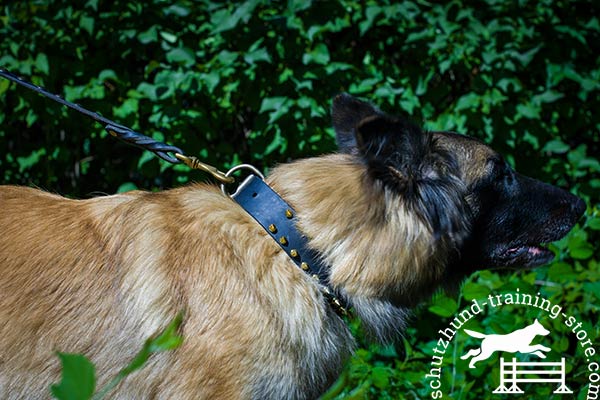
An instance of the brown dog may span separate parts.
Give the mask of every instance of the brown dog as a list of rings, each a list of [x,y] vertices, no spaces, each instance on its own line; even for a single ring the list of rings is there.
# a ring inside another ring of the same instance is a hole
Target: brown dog
[[[186,313],[181,330],[185,342],[177,350],[154,356],[147,367],[126,379],[114,394],[120,399],[160,399],[315,398],[336,378],[354,343],[345,323],[325,301],[319,283],[303,272],[254,219],[214,186],[199,184],[160,193],[133,192],[87,200],[71,200],[30,188],[1,187],[0,197],[0,398],[47,398],[49,385],[58,380],[60,366],[54,351],[82,352],[96,364],[100,386],[128,362],[147,337],[162,329],[181,309]],[[553,254],[539,244],[562,238],[586,209],[582,201],[569,193],[515,173],[498,154],[477,140],[451,133],[426,132],[402,119],[388,116],[367,103],[342,94],[333,101],[333,120],[341,153],[298,161],[275,168],[266,181],[297,211],[297,226],[328,267],[329,285],[339,292],[377,340],[392,340],[403,326],[409,308],[441,286],[453,285],[475,270],[486,267],[533,266],[548,262]]]

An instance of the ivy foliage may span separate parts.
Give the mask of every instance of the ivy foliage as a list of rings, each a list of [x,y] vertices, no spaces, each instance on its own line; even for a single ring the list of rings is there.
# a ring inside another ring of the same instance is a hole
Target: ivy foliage
[[[558,256],[550,266],[520,273],[479,272],[470,278],[459,294],[440,294],[418,311],[402,344],[383,348],[364,343],[326,398],[430,398],[425,379],[438,331],[473,299],[495,292],[519,290],[540,294],[578,315],[590,335],[598,338],[600,193],[600,39],[599,2],[592,0],[377,1],[357,0],[271,2],[264,0],[231,2],[182,0],[114,1],[89,0],[78,4],[64,0],[2,2],[0,13],[0,65],[76,102],[147,135],[178,146],[223,170],[244,161],[265,169],[283,161],[335,151],[329,115],[330,98],[343,90],[371,100],[387,112],[402,113],[430,129],[452,130],[478,137],[502,153],[519,172],[570,189],[588,203],[586,215],[568,237],[552,246]],[[98,192],[112,193],[137,188],[157,190],[208,178],[202,174],[158,160],[155,156],[114,141],[96,123],[0,79],[0,177],[3,183],[34,185],[74,197],[89,197]],[[447,368],[444,385],[451,398],[487,399],[497,382],[491,366],[483,376],[458,368]],[[563,328],[564,337],[555,349],[569,358],[573,373],[571,381],[581,399],[587,385],[584,358],[572,335]],[[516,307],[514,312],[483,315],[472,329],[500,331],[509,316],[514,326],[529,319],[531,311]],[[467,338],[457,338],[453,354],[462,354]],[[550,387],[532,386],[553,399]]]
[[[145,366],[150,357],[156,353],[173,350],[181,345],[183,338],[177,332],[183,322],[183,313],[179,313],[165,329],[154,337],[147,339],[141,349],[127,366],[121,369],[116,376],[96,392],[96,381],[95,366],[88,358],[79,354],[57,353],[62,366],[61,381],[50,388],[53,398],[60,400],[101,400],[109,394],[129,375]]]

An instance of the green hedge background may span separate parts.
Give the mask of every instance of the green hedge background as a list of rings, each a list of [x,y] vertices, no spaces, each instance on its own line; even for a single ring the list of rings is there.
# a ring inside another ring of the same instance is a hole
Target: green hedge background
[[[600,224],[600,4],[595,0],[377,1],[247,1],[235,3],[191,0],[135,2],[131,0],[72,2],[64,0],[0,1],[0,66],[138,131],[180,147],[223,170],[245,161],[265,170],[280,162],[335,151],[329,113],[331,96],[343,91],[369,99],[388,112],[405,114],[430,129],[452,130],[479,137],[497,149],[521,172],[571,190],[588,202],[586,215],[568,237],[552,246],[558,256],[550,266],[523,272],[483,272],[472,275],[459,294],[439,294],[418,310],[401,344],[381,348],[364,342],[338,382],[324,398],[351,399],[431,398],[425,378],[439,330],[474,299],[484,299],[490,292],[538,292],[578,317],[593,340],[599,337],[600,253],[598,243]],[[0,78],[0,178],[3,183],[31,185],[79,198],[134,189],[159,190],[209,178],[182,166],[174,166],[108,137],[101,125]],[[489,393],[498,385],[497,356],[477,373],[458,364],[468,341],[466,335],[453,340],[443,378],[445,398],[464,399],[499,398]],[[567,381],[578,399],[586,398],[589,371],[581,347],[570,330],[546,318],[553,326],[553,351],[566,358],[570,368]],[[466,325],[469,329],[502,333],[545,314],[515,306],[511,313],[491,312]],[[568,398],[552,394],[553,385],[523,385],[529,392],[547,398]]]

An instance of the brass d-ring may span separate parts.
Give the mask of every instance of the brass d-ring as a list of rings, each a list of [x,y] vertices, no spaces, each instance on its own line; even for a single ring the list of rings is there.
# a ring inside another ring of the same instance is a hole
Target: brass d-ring
[[[232,174],[237,171],[245,169],[250,170],[252,174],[258,176],[261,180],[265,179],[264,175],[255,167],[249,164],[241,164],[233,167],[224,174],[225,178],[233,179]],[[221,189],[224,195],[232,197],[233,195],[228,192],[225,186],[225,183],[232,183],[230,182],[225,182],[221,184]],[[234,193],[237,192],[237,188]],[[244,185],[242,183],[240,186]]]

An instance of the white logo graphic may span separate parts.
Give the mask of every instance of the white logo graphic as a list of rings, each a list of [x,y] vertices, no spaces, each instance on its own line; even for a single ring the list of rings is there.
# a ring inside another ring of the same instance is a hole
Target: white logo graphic
[[[466,349],[462,360],[468,360],[455,365],[456,370],[463,372],[469,369],[482,368],[479,362],[488,359],[498,352],[500,359],[495,369],[499,369],[499,385],[493,393],[502,394],[522,393],[521,385],[525,391],[539,383],[553,382],[556,386],[554,393],[572,393],[565,383],[568,379],[567,372],[576,374],[578,384],[582,373],[588,378],[579,389],[579,398],[590,400],[600,400],[600,351],[597,351],[583,321],[563,308],[560,304],[556,304],[545,298],[539,292],[535,295],[523,292],[517,287],[513,292],[490,293],[483,299],[472,299],[445,326],[438,330],[439,336],[431,351],[431,360],[425,378],[425,384],[429,389],[430,398],[435,399],[451,398],[462,389],[444,387],[444,368],[449,364],[445,358],[450,349],[456,349],[451,344],[458,333],[465,333],[479,340],[478,348]],[[529,325],[504,335],[482,333],[465,329],[465,324],[485,312],[492,313],[504,312],[506,306],[506,312],[523,312],[527,307],[554,321],[553,327],[557,328],[559,332],[551,332],[537,320]],[[541,344],[531,344],[537,341],[547,342],[556,334],[572,334],[576,348],[571,347],[571,342],[567,354],[573,355],[574,351],[582,352],[585,368],[581,366],[578,372],[569,370],[565,358],[552,357],[551,349]],[[519,354],[531,354],[531,360],[519,360]],[[485,375],[484,379],[489,381],[494,379]],[[543,360],[548,356],[552,360]]]
[[[467,329],[463,330],[469,335],[482,340],[479,348],[472,349],[462,356],[463,361],[473,356],[469,364],[469,368],[475,368],[476,362],[488,359],[494,352],[499,351],[512,353],[533,354],[543,359],[546,358],[546,353],[552,349],[540,344],[530,345],[536,336],[546,336],[550,333],[537,319],[530,325],[507,334],[485,334]],[[517,382],[532,382],[547,383],[556,382],[560,384],[553,393],[573,393],[565,384],[565,361],[563,357],[560,362],[519,362],[513,357],[511,361],[506,362],[504,358],[500,358],[500,386],[492,393],[525,393],[517,386]],[[510,387],[505,386],[512,383]],[[524,367],[534,367],[529,369]]]
[[[530,344],[537,335],[545,336],[551,333],[541,325],[536,318],[534,323],[524,328],[516,330],[514,332],[502,335],[498,334],[484,334],[466,329],[464,331],[471,336],[476,338],[483,339],[479,348],[471,350],[460,358],[464,360],[473,357],[469,364],[469,368],[474,368],[476,362],[488,359],[494,352],[499,351],[514,353],[534,354],[541,358],[547,358],[543,352],[549,352],[551,349],[540,344],[534,345]]]
[[[542,383],[551,382],[556,382],[560,384],[553,393],[558,394],[574,393],[565,385],[565,358],[563,357],[560,362],[517,362],[516,358],[513,358],[512,361],[506,362],[503,357],[500,360],[500,384],[498,388],[493,391],[493,393],[525,393],[517,385],[518,382],[538,382]],[[519,369],[519,366],[537,367],[534,369]],[[534,377],[534,376],[549,375],[547,378]],[[513,383],[510,387],[506,388],[506,383]],[[560,367],[558,370],[553,367]],[[545,367],[550,367],[547,369],[542,369]],[[559,374],[559,377],[555,378],[554,377]]]

